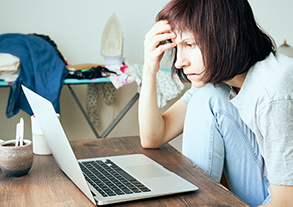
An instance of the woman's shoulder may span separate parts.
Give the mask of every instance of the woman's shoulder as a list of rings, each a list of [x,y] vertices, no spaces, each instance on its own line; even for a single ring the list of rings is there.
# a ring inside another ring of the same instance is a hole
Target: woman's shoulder
[[[249,70],[250,76],[255,76],[254,80],[258,82],[258,87],[263,87],[267,95],[272,99],[279,99],[290,94],[292,94],[293,90],[293,78],[292,80],[293,74],[293,59],[279,53],[274,54],[276,55],[272,54],[264,60],[257,64],[255,66],[250,72]]]

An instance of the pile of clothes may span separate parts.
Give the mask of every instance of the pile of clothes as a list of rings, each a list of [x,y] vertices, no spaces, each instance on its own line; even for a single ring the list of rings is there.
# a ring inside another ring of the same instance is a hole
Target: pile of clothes
[[[47,36],[41,35],[12,33],[10,34],[6,34],[0,35],[0,53],[10,55],[19,59],[18,64],[15,65],[16,69],[15,72],[3,79],[11,82],[6,113],[7,118],[11,117],[19,112],[20,108],[32,116],[33,113],[21,89],[21,85],[23,85],[40,95],[51,101],[57,113],[60,113],[59,98],[64,79],[67,77],[68,73],[63,56],[62,58],[54,46],[53,41],[48,41]]]

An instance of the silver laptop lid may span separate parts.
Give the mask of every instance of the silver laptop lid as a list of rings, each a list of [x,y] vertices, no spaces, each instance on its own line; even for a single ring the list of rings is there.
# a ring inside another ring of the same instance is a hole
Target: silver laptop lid
[[[43,133],[49,146],[52,153],[57,163],[60,168],[79,188],[95,205],[96,203],[89,189],[75,156],[60,122],[56,115],[55,110],[51,102],[32,91],[25,86],[21,85],[21,86],[34,114]]]

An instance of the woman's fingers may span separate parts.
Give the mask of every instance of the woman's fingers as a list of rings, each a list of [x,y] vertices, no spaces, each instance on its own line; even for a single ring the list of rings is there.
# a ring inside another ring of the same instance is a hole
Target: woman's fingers
[[[152,50],[154,50],[159,46],[166,44],[166,40],[175,38],[175,34],[172,30],[171,32],[171,28],[167,21],[160,21],[156,23],[146,35],[145,38],[145,43],[144,41],[145,46]],[[164,48],[166,48],[165,46]]]
[[[171,43],[167,41],[167,40],[175,38],[175,33],[171,31],[171,28],[167,21],[160,21],[155,24],[147,34],[146,34],[144,43],[145,49],[145,65],[156,66],[154,67],[150,67],[148,68],[153,68],[152,70],[156,71],[159,69],[158,67],[163,55],[165,51],[172,48],[176,46],[176,44],[171,42]]]
[[[169,24],[167,24],[167,21],[159,21],[161,22],[157,22],[145,36],[145,40],[147,41],[151,41],[155,36],[160,35],[166,33],[172,33],[171,28]]]
[[[145,60],[153,60],[160,61],[164,52],[176,46],[176,44],[171,42],[166,41],[166,40],[174,38],[174,34],[161,34],[163,35],[158,35],[151,40],[150,42],[146,42],[145,45]]]
[[[170,42],[166,42],[166,40],[162,42],[160,42],[154,49],[150,49],[154,52],[154,55],[159,56],[164,52],[176,46],[176,44],[171,42],[170,44]]]
[[[152,50],[153,48],[153,50],[157,48],[157,47],[162,45],[169,44],[167,41],[167,40],[175,38],[175,34],[173,32],[171,33],[164,33],[157,35],[156,35],[152,38],[149,40],[145,40],[145,45],[147,46],[149,45]]]
[[[155,24],[149,32],[152,35],[157,35],[159,34],[171,32],[171,27],[168,23],[167,21],[160,21],[156,23]]]

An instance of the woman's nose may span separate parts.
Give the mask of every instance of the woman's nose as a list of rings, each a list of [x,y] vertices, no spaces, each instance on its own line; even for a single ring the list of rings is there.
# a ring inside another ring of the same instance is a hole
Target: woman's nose
[[[183,68],[188,65],[188,61],[186,57],[182,51],[178,50],[177,49],[176,58],[175,66],[178,70],[179,69]]]

